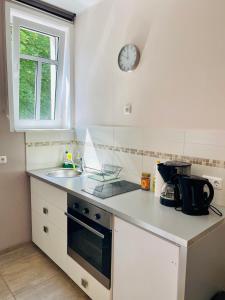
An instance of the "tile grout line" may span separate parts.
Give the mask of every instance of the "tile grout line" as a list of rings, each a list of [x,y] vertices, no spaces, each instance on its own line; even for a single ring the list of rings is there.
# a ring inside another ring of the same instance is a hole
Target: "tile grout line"
[[[40,285],[48,283],[48,282],[58,275],[57,273],[55,274],[54,274],[47,279],[44,280],[40,282],[33,285],[33,289],[34,289],[40,286]],[[14,299],[16,300],[18,295],[20,295],[21,291],[19,289],[18,292],[17,291],[15,295],[10,289],[10,291],[13,295]],[[52,261],[49,257],[47,258],[50,259]]]
[[[8,297],[13,300],[22,299],[24,295],[26,299],[32,299],[33,293],[38,296],[38,292],[42,290],[42,287],[48,286],[49,282],[51,287],[51,281],[53,281],[53,292],[54,290],[54,283],[57,288],[57,282],[62,282],[62,283],[66,282],[65,289],[66,293],[68,290],[68,295],[71,295],[71,298],[73,295],[78,296],[72,299],[84,299],[79,297],[78,288],[82,295],[83,291],[79,287],[53,260],[41,250],[37,246],[38,252],[42,253],[41,257],[44,259],[44,263],[46,258],[54,264],[54,268],[50,267],[51,273],[48,273],[48,277],[43,277],[40,282],[34,282],[35,278],[31,278],[31,281],[29,281],[29,278],[26,278],[26,285],[22,280],[22,284],[19,288],[18,284],[17,284],[14,291],[10,288],[10,281],[7,280],[7,276],[4,275],[4,268],[2,272],[0,268],[0,280],[2,280],[3,287],[5,285],[4,289],[7,293]],[[24,258],[33,255],[33,252],[27,251],[23,257]],[[13,263],[18,260],[22,257],[17,255],[16,260],[8,263]],[[71,286],[67,284],[66,276],[70,280]],[[3,265],[5,258],[0,255],[2,259]],[[17,270],[13,270],[13,273],[16,274]],[[74,287],[73,288],[72,283],[74,283]],[[60,290],[59,293],[63,293]],[[60,299],[64,299],[62,296]],[[34,254],[36,254],[36,250]],[[6,262],[7,264],[7,257]],[[35,264],[34,269],[35,271]],[[71,289],[74,288],[74,292],[73,289]],[[32,289],[32,291],[29,290]]]
[[[5,284],[13,298],[14,299],[16,300],[16,297],[14,293],[10,288],[7,282],[2,274],[0,272],[0,277]]]
[[[3,274],[2,274],[0,270],[0,277],[5,284],[13,298],[15,300],[17,299],[17,293],[13,292],[5,279]],[[47,279],[43,280],[41,283],[46,283],[59,274],[57,272],[51,276]],[[44,256],[48,258],[51,262],[55,264],[59,270],[61,270],[59,266],[53,262],[46,254],[41,251]],[[34,288],[38,286],[39,286],[40,283],[39,283],[33,286]],[[6,253],[10,253],[12,251],[10,250],[8,251],[6,251],[3,255]],[[30,243],[24,243],[24,245],[28,244]],[[13,246],[13,249],[17,249],[17,247],[14,248]],[[20,246],[18,247],[19,249],[20,247]],[[36,255],[36,254],[37,253],[33,254]],[[0,256],[1,258],[1,255]],[[19,295],[19,292],[18,293]]]

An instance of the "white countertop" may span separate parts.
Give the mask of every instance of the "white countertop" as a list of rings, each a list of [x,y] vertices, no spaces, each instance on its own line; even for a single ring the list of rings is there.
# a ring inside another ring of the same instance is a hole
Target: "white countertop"
[[[153,193],[140,190],[133,191],[106,199],[101,199],[82,191],[83,186],[87,184],[90,185],[101,184],[86,177],[88,176],[83,176],[72,178],[55,178],[47,176],[47,170],[37,170],[28,172],[29,175],[44,181],[83,199],[110,212],[116,216],[135,225],[181,246],[188,247],[208,232],[212,230],[217,226],[225,222],[225,207],[217,206],[223,214],[221,218],[210,210],[210,214],[206,216],[189,216],[177,211],[173,208],[166,207],[160,204],[159,198],[155,197]]]

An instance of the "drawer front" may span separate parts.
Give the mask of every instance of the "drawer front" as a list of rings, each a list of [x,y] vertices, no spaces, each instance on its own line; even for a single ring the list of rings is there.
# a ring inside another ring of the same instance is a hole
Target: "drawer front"
[[[46,253],[48,240],[46,235],[47,235],[44,231],[46,226],[47,228],[48,226],[48,222],[45,222],[42,216],[37,213],[33,211],[32,212],[32,240],[40,249]]]
[[[37,195],[33,193],[31,196],[32,210],[40,215],[44,218],[46,222],[50,222],[54,223],[56,227],[65,232],[67,231],[67,217],[65,216],[64,211],[52,205],[45,200],[41,198]]]
[[[64,266],[65,258],[67,251],[67,240],[66,233],[58,229],[54,224],[49,221],[46,221],[46,218],[36,212],[32,212],[32,239],[34,243],[54,261],[58,265],[64,270]]]
[[[51,204],[53,203],[52,198],[56,199],[54,193],[51,196],[49,192],[45,194],[46,188],[46,184],[32,179],[31,184],[31,201],[32,211],[33,211],[41,215],[42,215],[45,220],[45,223],[49,221],[53,223],[61,230],[65,232],[67,231],[67,219],[64,213],[66,211],[67,207],[63,208],[66,202],[66,206],[67,204],[67,199],[65,203],[65,199],[67,198],[67,194],[63,193],[63,195],[60,190],[56,189],[59,193],[61,198],[61,203],[58,197],[58,203],[60,203],[58,206]],[[53,190],[55,193],[55,188],[53,188]],[[52,188],[51,185],[50,188]],[[61,205],[60,209],[59,207]]]
[[[100,283],[92,276],[77,263],[73,260],[70,256],[66,255],[66,260],[64,264],[64,265],[66,269],[64,270],[79,287],[93,300],[110,300],[111,298],[111,291],[106,288]]]
[[[55,207],[49,204],[47,204],[45,208],[44,206],[42,209],[42,214],[46,217],[44,218],[49,218],[50,222],[52,222],[58,228],[66,234],[67,234],[67,218],[65,215],[64,211],[62,211]]]
[[[36,195],[37,199],[45,201],[50,204],[59,209],[63,211],[66,211],[67,207],[67,193],[59,189],[54,187],[49,184],[43,182],[32,177],[31,178],[31,195]]]

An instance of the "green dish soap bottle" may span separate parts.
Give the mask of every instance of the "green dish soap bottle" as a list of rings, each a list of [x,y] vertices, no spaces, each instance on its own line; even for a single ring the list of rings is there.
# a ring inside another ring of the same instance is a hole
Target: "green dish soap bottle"
[[[63,165],[62,167],[68,169],[74,169],[75,167],[73,160],[73,156],[71,152],[67,149],[66,148],[65,155]]]

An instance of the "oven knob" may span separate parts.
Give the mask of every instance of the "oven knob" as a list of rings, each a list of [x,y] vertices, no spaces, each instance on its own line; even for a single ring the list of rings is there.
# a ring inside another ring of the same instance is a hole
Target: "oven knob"
[[[101,216],[98,212],[96,215],[95,213],[95,219],[98,220],[102,217]]]
[[[78,209],[79,207],[79,203],[74,203],[73,206],[74,209]]]
[[[85,208],[82,210],[83,214],[89,214],[89,209],[87,208]]]

